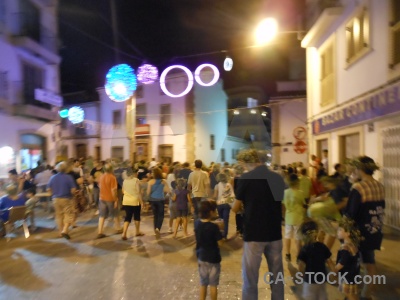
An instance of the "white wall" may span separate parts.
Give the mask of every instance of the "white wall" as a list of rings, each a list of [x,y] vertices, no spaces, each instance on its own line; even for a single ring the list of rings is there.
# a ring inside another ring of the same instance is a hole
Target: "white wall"
[[[306,120],[307,122],[307,105],[305,101],[299,101],[293,100],[290,102],[283,103],[279,105],[279,125],[280,132],[279,133],[279,141],[273,141],[281,144],[280,151],[280,165],[286,165],[295,162],[300,162],[307,163],[307,151],[302,154],[299,154],[294,151],[294,145],[297,141],[293,134],[294,129],[298,127],[303,127],[307,130]],[[305,137],[304,142],[308,145],[307,137]],[[285,145],[288,143],[293,143],[290,145]]]

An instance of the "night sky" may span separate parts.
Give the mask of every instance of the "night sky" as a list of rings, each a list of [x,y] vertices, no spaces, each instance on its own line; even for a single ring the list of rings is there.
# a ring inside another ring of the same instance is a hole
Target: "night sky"
[[[156,65],[161,71],[169,65],[178,63],[186,65],[193,71],[200,63],[211,62],[218,66],[223,77],[225,89],[243,85],[259,85],[269,94],[275,80],[287,79],[288,73],[287,53],[289,48],[301,46],[295,34],[282,34],[270,45],[260,48],[242,49],[253,44],[253,31],[258,22],[266,17],[275,17],[278,21],[281,31],[297,31],[298,17],[302,10],[304,0],[174,0],[115,0],[117,16],[119,48],[119,61],[116,57],[114,49],[110,0],[61,0],[59,9],[60,53],[62,58],[61,71],[61,85],[62,93],[67,93],[85,90],[90,91],[104,84],[104,79],[108,69],[117,63],[127,63],[136,69],[143,61]],[[234,69],[230,72],[223,72],[223,61],[226,54],[220,50],[229,50],[228,54],[234,59]]]

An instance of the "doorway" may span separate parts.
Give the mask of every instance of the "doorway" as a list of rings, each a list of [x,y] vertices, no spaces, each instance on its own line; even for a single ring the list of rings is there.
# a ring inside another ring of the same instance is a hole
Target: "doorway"
[[[87,145],[85,144],[77,144],[76,147],[76,159],[85,158],[87,157]]]
[[[340,136],[339,141],[339,160],[341,164],[345,163],[347,159],[352,159],[360,155],[360,134],[358,133],[354,133],[352,134]]]
[[[148,148],[148,143],[146,142],[138,142],[140,143],[136,143],[136,149],[135,158],[135,162],[138,162],[142,160],[147,161],[149,161]]]
[[[165,163],[171,164],[173,160],[173,145],[159,145],[158,150],[158,161],[161,162],[167,162]]]

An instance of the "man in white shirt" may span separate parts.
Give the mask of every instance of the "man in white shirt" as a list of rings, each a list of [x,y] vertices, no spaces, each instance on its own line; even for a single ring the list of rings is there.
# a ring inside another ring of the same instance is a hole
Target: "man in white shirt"
[[[323,155],[321,162],[322,163],[325,170],[326,174],[329,174],[329,170],[328,155],[328,150],[326,149],[324,149],[322,153],[322,157]]]
[[[191,172],[188,178],[188,190],[191,191],[193,196],[192,201],[194,208],[194,220],[198,219],[199,207],[200,201],[204,199],[208,196],[210,188],[210,183],[208,173],[201,170],[203,164],[201,160],[195,160],[195,171]]]
[[[157,166],[158,162],[156,162],[155,158],[152,158],[152,160],[149,164],[149,167],[150,169],[156,166]]]
[[[34,179],[34,183],[35,183],[37,188],[37,192],[40,193],[46,192],[48,183],[49,183],[50,179],[53,175],[51,166],[47,165],[45,170],[44,170],[37,174],[36,175]],[[44,201],[44,207],[45,211],[47,211],[51,202],[51,198],[49,197],[43,197]]]

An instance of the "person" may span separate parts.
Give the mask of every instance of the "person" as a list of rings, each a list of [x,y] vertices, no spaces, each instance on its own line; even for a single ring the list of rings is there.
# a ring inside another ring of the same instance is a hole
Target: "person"
[[[322,152],[322,157],[321,162],[326,173],[326,175],[329,175],[329,167],[328,154],[328,150],[326,149],[325,148]]]
[[[356,227],[354,221],[346,217],[344,217],[339,223],[337,235],[338,239],[343,241],[337,255],[337,260],[335,268],[335,271],[339,273],[340,277],[346,280],[339,282],[339,291],[343,293],[348,300],[359,300],[358,294],[359,292],[358,286],[355,282],[355,277],[360,274],[360,255],[358,247],[361,240],[361,233]]]
[[[79,159],[75,159],[73,162],[73,166],[72,171],[77,174],[76,177],[78,178],[83,177],[84,173],[83,172],[82,166],[81,168],[81,163]]]
[[[221,269],[221,256],[219,246],[222,236],[218,225],[212,222],[212,218],[216,215],[216,205],[211,203],[211,201],[201,201],[199,208],[199,215],[200,219],[196,220],[195,225],[196,247],[196,253],[198,261],[198,267],[200,279],[200,299],[205,300],[207,295],[207,289],[210,285],[210,295],[212,300],[216,300],[217,299],[219,280]]]
[[[135,224],[135,236],[141,236],[145,235],[140,231],[140,225],[141,217],[140,215],[141,211],[141,207],[143,207],[143,200],[141,195],[140,185],[140,181],[135,176],[136,172],[131,168],[127,168],[126,172],[127,178],[123,182],[122,186],[123,200],[122,204],[124,209],[126,213],[123,229],[122,236],[122,240],[127,240],[127,232],[128,228],[133,216]]]
[[[98,209],[99,203],[99,199],[100,193],[99,189],[98,182],[103,173],[104,173],[103,168],[104,164],[102,161],[98,161],[96,164],[95,168],[92,169],[90,173],[91,182],[93,183],[92,195],[95,206],[97,209],[95,215],[99,214],[99,207]]]
[[[114,227],[116,231],[116,234],[121,234],[123,231],[120,226],[120,223],[118,207],[117,181],[117,179],[113,173],[113,169],[112,165],[108,163],[104,167],[104,174],[100,177],[99,182],[100,195],[99,200],[99,212],[98,233],[97,238],[103,238],[107,236],[103,232],[104,223],[107,216],[114,219]]]
[[[377,274],[375,258],[375,250],[380,250],[383,236],[382,230],[385,204],[385,195],[383,185],[373,178],[373,174],[379,168],[373,159],[367,156],[360,156],[352,162],[356,169],[354,174],[362,180],[354,183],[348,199],[348,203],[345,214],[355,221],[364,239],[360,243],[360,250],[361,256],[367,275],[372,277]],[[361,297],[365,299],[370,299],[373,291],[373,284],[365,284],[361,293]]]
[[[205,200],[209,193],[209,189],[210,185],[208,173],[204,172],[201,168],[202,168],[203,164],[201,160],[195,160],[195,170],[189,174],[188,181],[188,189],[192,192],[193,196],[192,202],[194,209],[194,220],[198,219],[198,213],[199,205],[201,200]]]
[[[70,239],[68,232],[70,225],[72,224],[75,217],[75,210],[74,206],[73,195],[76,190],[76,185],[72,177],[66,173],[68,167],[66,162],[60,162],[56,167],[57,173],[50,178],[47,189],[52,195],[55,210],[56,220],[60,234],[60,237],[64,237],[66,239]]]
[[[152,158],[151,162],[149,164],[149,168],[151,169],[157,166],[158,163],[155,158]]]
[[[186,188],[186,180],[182,178],[176,179],[176,188],[173,192],[172,201],[176,202],[177,219],[175,223],[174,238],[176,238],[179,225],[181,222],[183,225],[183,231],[185,236],[188,236],[187,227],[187,219],[189,207],[189,203],[191,207],[192,200],[190,194]]]
[[[283,203],[285,210],[285,240],[286,256],[285,254],[286,261],[291,262],[291,240],[294,235],[296,243],[297,251],[297,256],[299,252],[301,247],[301,239],[300,235],[298,231],[299,227],[303,222],[305,214],[305,198],[303,192],[299,188],[299,180],[297,174],[291,174],[289,178],[289,188],[284,191],[284,196]]]
[[[244,211],[243,210],[243,205],[240,210],[235,214],[236,230],[236,234],[239,235],[242,239],[243,235],[243,215]],[[237,192],[237,190],[238,180],[244,172],[244,167],[238,164],[234,168],[234,172],[235,174],[233,180],[233,185],[235,196]]]
[[[303,193],[303,195],[305,199],[306,204],[308,204],[310,199],[312,187],[312,182],[309,176],[307,176],[307,169],[305,168],[301,168],[300,172],[299,181],[299,188]]]
[[[3,223],[4,222],[8,221],[9,217],[9,208],[17,206],[24,206],[26,201],[26,196],[22,193],[18,194],[18,185],[17,185],[13,183],[6,186],[6,195],[0,198],[0,219]]]
[[[229,224],[229,217],[231,208],[231,204],[235,197],[234,193],[233,188],[229,182],[228,184],[228,176],[224,173],[219,173],[216,179],[220,182],[215,186],[214,195],[214,199],[216,199],[218,213],[219,217],[223,219],[224,225],[223,239],[225,240],[227,239]]]
[[[34,208],[38,200],[35,196],[36,193],[34,188],[30,188],[32,189],[27,190],[25,194],[27,201],[25,202],[26,210],[26,216],[29,216],[30,220],[30,230],[32,231],[36,231],[35,220]]]
[[[140,182],[141,198],[142,196],[143,203],[143,207],[142,211],[145,213],[147,213],[149,209],[149,198],[147,194],[147,189],[150,178],[149,178],[151,174],[148,172],[146,172],[146,175],[139,178],[143,172],[139,172],[138,170],[137,175],[137,177]]]
[[[184,178],[187,182],[188,180],[189,176],[192,171],[190,168],[190,164],[187,162],[186,162],[182,164],[182,167],[179,172],[178,178]]]
[[[220,172],[220,164],[214,164],[212,167],[212,173],[211,171],[209,176],[210,180],[210,189],[213,190],[216,188],[214,187],[218,184],[217,177],[217,176]]]
[[[164,218],[164,205],[165,199],[164,194],[170,192],[167,182],[163,178],[161,169],[156,167],[152,169],[153,178],[149,181],[147,189],[147,194],[149,197],[149,201],[151,204],[152,209],[154,218],[154,231],[156,236],[159,237]]]
[[[258,299],[258,288],[259,270],[263,253],[266,258],[269,271],[276,275],[279,273],[283,275],[282,250],[282,232],[281,227],[282,211],[282,207],[281,203],[283,198],[285,186],[283,178],[279,175],[269,170],[266,165],[267,160],[267,156],[264,152],[253,149],[240,151],[236,159],[244,164],[248,172],[243,174],[238,181],[236,200],[233,205],[232,211],[236,213],[240,210],[242,203],[244,206],[244,240],[242,264],[242,273],[243,279],[242,300]],[[273,299],[284,299],[284,285],[282,281],[279,281],[271,285],[271,293]]]
[[[310,220],[301,224],[300,229],[303,239],[304,245],[301,249],[297,259],[298,260],[299,272],[305,275],[302,294],[303,299],[312,300],[327,300],[326,284],[323,279],[326,278],[326,263],[332,271],[334,267],[333,262],[330,260],[331,254],[330,250],[322,243],[317,241],[318,230],[318,226],[316,222]]]
[[[168,233],[172,233],[173,231],[173,223],[177,218],[177,214],[176,201],[172,200],[172,196],[169,196],[169,216],[170,214],[169,221],[169,228]],[[179,172],[179,168],[178,167],[172,168],[174,167],[170,167],[169,173],[167,176],[166,181],[170,190],[172,191],[176,186],[176,176]],[[172,185],[173,183],[174,187]]]
[[[47,165],[46,168],[39,173],[35,175],[34,183],[36,184],[37,190],[40,194],[41,193],[45,192],[49,181],[52,175],[52,169],[50,165]],[[50,200],[52,199],[49,197],[43,197],[44,205],[44,209],[46,212],[49,208],[51,204]]]

